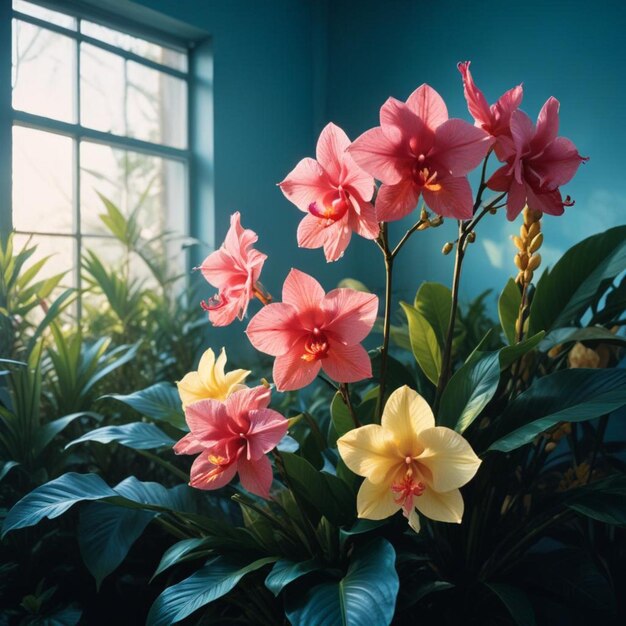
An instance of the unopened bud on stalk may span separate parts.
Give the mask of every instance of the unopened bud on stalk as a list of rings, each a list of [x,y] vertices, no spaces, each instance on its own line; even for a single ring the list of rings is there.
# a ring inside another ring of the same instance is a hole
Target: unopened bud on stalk
[[[475,231],[470,231],[470,232],[467,237],[467,241],[470,243],[474,243],[476,239],[476,235]]]
[[[530,253],[533,253],[537,251],[541,246],[543,242],[543,235],[542,233],[538,233],[531,241],[529,246],[528,249]]]
[[[430,225],[433,227],[437,227],[443,224],[443,217],[441,216],[437,216],[437,217],[431,220],[430,221]]]
[[[447,255],[452,251],[453,247],[454,247],[452,242],[446,242],[443,247],[442,249],[442,253],[443,255]]]
[[[429,219],[429,215],[428,211],[424,208],[422,208],[420,214],[420,220],[422,221],[426,221]]]
[[[540,265],[541,261],[541,257],[540,253],[535,255],[531,256],[528,262],[527,269],[533,271],[537,269]]]
[[[517,254],[516,254],[514,258],[515,265],[521,270],[525,270],[527,266],[528,262],[528,256],[525,252],[521,252]]]
[[[524,272],[524,281],[526,284],[530,284],[532,282],[533,276],[534,275],[532,270],[527,268]]]
[[[524,250],[524,244],[521,238],[513,234],[512,239],[514,244],[518,249],[519,251]]]
[[[557,446],[557,444],[553,441],[549,441],[545,446],[545,452],[548,453],[552,452]]]
[[[430,222],[427,220],[418,226],[417,230],[420,231],[421,231],[425,230],[431,226]]]
[[[489,209],[489,212],[491,215],[495,215],[497,212],[497,208],[494,207],[494,208]]]

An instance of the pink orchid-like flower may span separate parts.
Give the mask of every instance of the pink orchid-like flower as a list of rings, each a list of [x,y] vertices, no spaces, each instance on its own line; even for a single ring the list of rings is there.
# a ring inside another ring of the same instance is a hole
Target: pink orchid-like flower
[[[467,102],[469,111],[475,121],[475,125],[496,138],[494,151],[499,159],[503,161],[509,156],[510,142],[502,141],[504,137],[511,138],[510,122],[512,113],[519,108],[523,98],[523,88],[521,84],[505,92],[494,105],[489,105],[483,93],[475,84],[470,69],[470,61],[458,63],[458,68],[462,76],[465,98]]]
[[[344,383],[355,382],[372,376],[371,365],[367,352],[360,344],[374,326],[378,308],[378,296],[344,288],[334,289],[327,294],[313,277],[292,268],[284,283],[282,297],[284,302],[267,305],[251,319],[246,332],[253,346],[260,351],[276,357],[273,369],[273,378],[279,391],[299,389],[311,383],[322,369],[333,380]]]
[[[375,188],[374,179],[361,169],[346,150],[350,144],[349,138],[341,128],[331,123],[323,129],[317,144],[316,159],[308,158],[302,159],[279,186],[286,197],[302,211],[307,214],[300,223],[297,234],[298,246],[305,248],[323,248],[327,262],[334,261],[342,256],[350,241],[353,231],[367,239],[375,239],[379,233],[379,227],[371,200]]]
[[[535,126],[530,118],[521,111],[514,111],[511,115],[512,149],[505,165],[498,169],[486,183],[491,190],[507,192],[507,216],[509,220],[515,219],[527,204],[531,209],[552,215],[561,215],[564,211],[564,207],[574,205],[569,196],[563,201],[559,187],[567,183],[572,179],[581,163],[589,159],[581,156],[573,142],[566,138],[557,136],[559,125],[559,102],[551,96],[541,109]]]
[[[214,399],[205,399],[188,405],[185,410],[185,416],[191,432],[182,438],[174,447],[175,454],[199,454],[191,468],[189,484],[193,487],[206,490],[213,490],[225,486],[238,473],[242,486],[251,493],[268,498],[273,476],[271,463],[267,455],[278,443],[287,432],[288,422],[286,418],[268,407],[271,393],[268,388],[261,386],[250,389],[242,389],[231,394],[223,403]]]
[[[199,268],[207,281],[213,286],[218,289],[218,293],[206,302],[201,302],[202,306],[209,314],[210,321],[216,326],[226,326],[236,318],[243,319],[250,300],[256,295],[264,298],[264,292],[258,281],[262,268],[267,256],[252,247],[259,238],[253,230],[241,228],[239,212],[235,212],[230,218],[230,226],[224,242],[220,248],[207,256]]]
[[[414,91],[404,103],[390,97],[382,107],[380,113],[380,126],[369,130],[356,139],[348,150],[361,167],[383,183],[379,190],[375,204],[378,221],[400,220],[415,208],[421,195],[429,208],[439,215],[463,219],[472,218],[473,194],[466,175],[483,160],[494,141],[488,133],[460,119],[448,119],[447,107],[440,95],[425,83]]]

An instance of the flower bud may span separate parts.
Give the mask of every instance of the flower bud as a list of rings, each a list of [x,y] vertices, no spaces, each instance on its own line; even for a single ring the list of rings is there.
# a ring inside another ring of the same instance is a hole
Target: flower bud
[[[539,222],[535,222],[529,226],[528,229],[528,239],[531,240],[533,239],[540,233],[541,227]]]
[[[443,247],[442,250],[442,254],[444,255],[448,255],[452,250],[454,246],[453,247],[453,243],[449,242],[446,242]]]
[[[431,226],[431,223],[427,220],[419,225],[417,229],[418,231],[422,231],[425,230]]]
[[[474,243],[476,239],[476,235],[475,231],[470,231],[470,232],[467,237],[467,241],[470,243]]]
[[[520,237],[524,242],[528,237],[528,229],[526,225],[522,224],[520,228]]]
[[[532,271],[536,270],[539,266],[541,262],[541,257],[540,253],[535,255],[531,256],[528,262],[527,269]]]
[[[514,258],[515,265],[521,270],[526,270],[528,263],[528,256],[525,252],[521,252],[516,254]]]
[[[532,253],[536,252],[541,246],[543,242],[543,234],[540,232],[532,239],[530,244],[528,247],[529,252]]]
[[[429,217],[429,215],[428,211],[424,208],[422,208],[420,214],[420,220],[423,221],[428,221]]]
[[[529,285],[532,281],[533,277],[533,271],[530,269],[526,269],[524,272],[524,282]]]
[[[514,244],[520,251],[524,250],[524,244],[521,238],[513,234],[512,239],[514,243]]]
[[[430,221],[430,226],[433,227],[437,227],[443,224],[443,218],[442,216],[438,216],[431,220]]]

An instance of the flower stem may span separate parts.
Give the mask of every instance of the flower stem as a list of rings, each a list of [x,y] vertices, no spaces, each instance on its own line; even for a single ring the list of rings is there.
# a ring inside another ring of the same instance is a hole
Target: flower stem
[[[392,289],[393,264],[394,256],[389,248],[387,224],[382,222],[381,227],[380,247],[384,254],[386,282],[385,291],[385,309],[383,329],[383,345],[381,351],[381,359],[380,378],[378,407],[377,414],[380,420],[383,411],[387,369],[391,319]]]
[[[356,429],[362,426],[357,416],[352,403],[349,390],[347,383],[341,383],[339,387],[339,392],[351,416]]]

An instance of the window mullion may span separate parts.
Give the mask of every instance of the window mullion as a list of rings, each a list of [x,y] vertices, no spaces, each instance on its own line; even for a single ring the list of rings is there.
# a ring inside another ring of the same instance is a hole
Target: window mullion
[[[77,299],[77,319],[79,324],[82,317],[82,298],[81,294],[82,286],[81,266],[82,250],[81,197],[81,159],[80,155],[81,151],[80,138],[74,136],[73,143],[73,174],[74,178],[73,195],[73,201],[75,233],[75,281],[79,296]],[[76,121],[79,126],[81,125],[81,45],[79,40],[76,40],[75,50],[76,52],[74,78],[75,83],[74,86],[75,101],[74,105]],[[80,28],[80,20],[77,20],[77,28]]]

